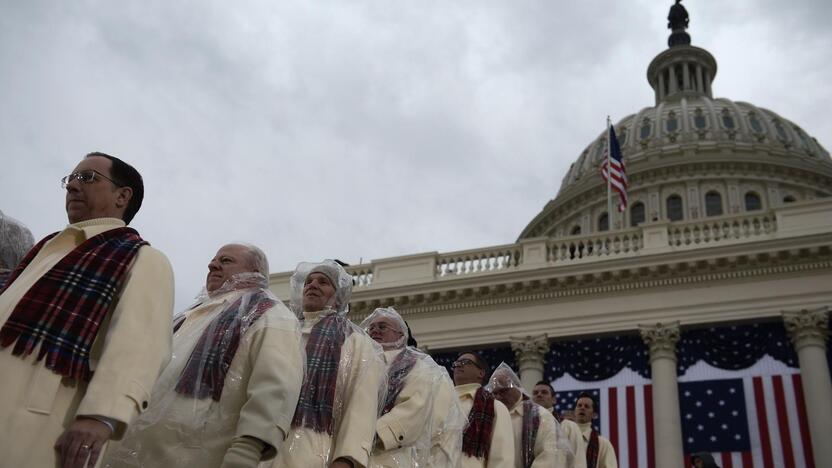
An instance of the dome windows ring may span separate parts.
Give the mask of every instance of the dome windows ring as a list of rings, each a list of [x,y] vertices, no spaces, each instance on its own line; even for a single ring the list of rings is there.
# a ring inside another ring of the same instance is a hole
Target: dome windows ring
[[[638,202],[633,204],[630,210],[630,223],[631,227],[635,227],[644,222],[646,218],[646,213],[645,206],[642,202]]]
[[[719,216],[723,214],[722,198],[720,193],[715,191],[709,191],[705,196],[705,206],[706,216],[710,217],[713,216]]]
[[[680,221],[684,219],[684,215],[683,202],[681,196],[677,195],[670,195],[666,200],[666,207],[667,219],[670,221]]]
[[[754,192],[747,192],[745,195],[745,211],[756,211],[762,209],[762,204],[760,196]]]

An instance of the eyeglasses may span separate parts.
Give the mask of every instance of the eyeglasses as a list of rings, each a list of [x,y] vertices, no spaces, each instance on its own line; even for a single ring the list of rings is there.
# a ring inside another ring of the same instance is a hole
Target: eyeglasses
[[[475,366],[476,367],[481,369],[481,368],[475,361],[465,358],[461,359],[459,359],[452,364],[452,368],[459,368],[470,364]]]
[[[81,184],[90,184],[95,182],[99,177],[108,180],[118,187],[123,187],[124,185],[104,175],[97,171],[91,169],[73,173],[61,179],[61,187],[65,189],[69,183],[70,183],[74,180],[78,180]]]

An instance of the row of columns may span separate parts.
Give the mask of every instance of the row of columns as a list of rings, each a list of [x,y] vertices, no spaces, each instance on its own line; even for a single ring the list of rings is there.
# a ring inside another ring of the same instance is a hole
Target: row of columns
[[[806,406],[814,459],[816,466],[832,467],[832,445],[824,442],[832,431],[832,385],[826,353],[826,343],[829,338],[828,324],[829,318],[828,307],[810,310],[784,311],[782,315],[785,327],[798,355],[804,398]],[[676,346],[680,337],[680,321],[639,326],[640,335],[649,349],[652,378],[652,388],[655,459],[657,466],[672,468],[683,468],[684,455],[678,390]],[[530,389],[539,381],[543,380],[545,360],[550,345],[546,335],[511,338],[511,347],[516,356],[522,383],[525,388]]]

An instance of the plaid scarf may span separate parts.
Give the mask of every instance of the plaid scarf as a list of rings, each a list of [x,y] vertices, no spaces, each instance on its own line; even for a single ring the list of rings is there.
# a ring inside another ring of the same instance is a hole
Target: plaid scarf
[[[346,338],[349,325],[346,318],[335,314],[321,318],[312,328],[306,346],[306,372],[291,427],[307,427],[316,432],[332,435],[334,431],[334,407],[335,393],[342,347]]]
[[[474,396],[474,402],[471,410],[468,416],[468,424],[463,434],[463,441],[462,452],[466,455],[474,458],[483,459],[487,462],[490,449],[491,439],[495,415],[494,410],[494,398],[492,394],[482,388],[478,388]]]
[[[522,445],[521,449],[523,466],[527,468],[531,467],[535,457],[534,450],[540,418],[538,405],[529,400],[523,400],[522,441]]]
[[[411,372],[417,361],[417,355],[410,348],[405,348],[393,361],[388,371],[387,392],[385,401],[381,415],[386,414],[395,406],[395,402],[404,387],[404,381],[407,376]]]
[[[586,456],[586,462],[587,468],[596,468],[598,462],[599,452],[599,439],[598,432],[594,429],[591,430],[590,439],[587,447]]]
[[[276,304],[261,288],[245,293],[216,316],[204,331],[192,352],[180,376],[175,389],[177,393],[200,399],[210,396],[214,401],[219,401],[224,387],[226,375],[239,345],[241,337],[265,312]],[[173,330],[177,331],[184,321],[184,316],[175,321]]]
[[[133,228],[121,227],[91,237],[70,252],[33,284],[17,304],[0,331],[0,347],[5,348],[15,342],[12,355],[26,357],[40,344],[37,360],[45,359],[45,367],[67,378],[89,381],[93,374],[89,366],[89,352],[98,334],[99,329],[115,301],[135,257],[141,247],[147,244]],[[58,233],[54,233],[41,241],[29,252],[9,277],[4,290],[15,281],[46,243]]]

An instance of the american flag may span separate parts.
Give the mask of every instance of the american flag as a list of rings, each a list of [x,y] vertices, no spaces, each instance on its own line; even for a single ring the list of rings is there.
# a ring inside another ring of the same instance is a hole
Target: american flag
[[[754,375],[747,370],[738,372],[718,371],[719,379],[688,381],[679,383],[679,394],[685,461],[683,466],[691,466],[690,455],[700,452],[710,452],[721,468],[802,468],[815,467],[813,457],[800,376],[793,368],[771,375]],[[646,379],[641,383],[616,385],[616,376],[600,387],[598,382],[586,382],[587,386],[556,392],[556,408],[560,411],[573,408],[578,394],[585,391],[596,395],[601,413],[597,421],[600,433],[614,445],[620,468],[656,468],[653,441],[653,426],[652,387]],[[557,391],[564,386],[556,380],[553,385]],[[631,375],[623,379],[632,383],[635,377]]]
[[[609,127],[609,144],[604,153],[604,158],[600,169],[602,177],[606,183],[611,174],[610,184],[614,190],[618,192],[620,198],[618,207],[620,212],[626,211],[627,205],[627,192],[628,184],[625,165],[623,159],[623,155],[613,127],[611,124]],[[610,165],[611,170],[607,169]]]

